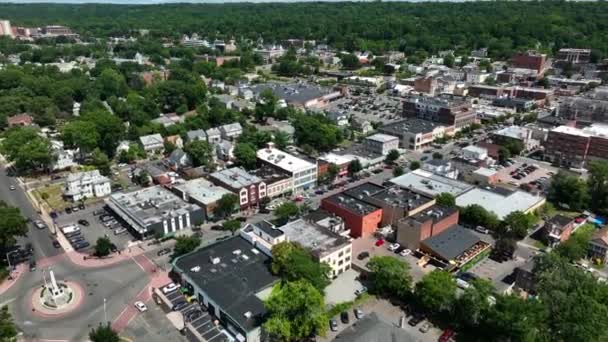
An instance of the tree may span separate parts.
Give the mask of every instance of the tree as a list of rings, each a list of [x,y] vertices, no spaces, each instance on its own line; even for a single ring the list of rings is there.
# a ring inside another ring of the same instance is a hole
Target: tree
[[[14,163],[15,168],[20,172],[30,172],[37,171],[49,167],[54,159],[50,142],[49,140],[38,135],[36,129],[29,127],[21,127],[12,129],[5,133],[4,139],[0,145],[0,149],[9,161]]]
[[[414,295],[420,306],[429,312],[438,313],[449,309],[456,298],[456,291],[457,287],[454,279],[449,272],[441,270],[435,270],[427,274],[416,285]]]
[[[90,164],[99,170],[101,174],[108,176],[111,172],[110,167],[110,161],[107,155],[98,148],[95,148],[91,154],[90,159]]]
[[[440,205],[445,207],[454,208],[456,207],[456,201],[454,196],[450,193],[445,192],[436,196],[435,200],[437,205]]]
[[[257,159],[255,147],[249,143],[238,143],[234,150],[234,155],[237,160],[241,166],[248,170],[251,170],[255,168],[257,163]]]
[[[608,161],[592,161],[589,166],[589,177],[587,182],[589,191],[591,209],[599,213],[608,214]]]
[[[502,146],[501,146],[498,151],[499,161],[500,163],[504,163],[505,162],[511,157],[511,153],[510,152],[506,147]]]
[[[101,237],[99,238],[98,238],[94,247],[95,253],[95,255],[99,257],[103,257],[109,255],[111,252],[112,247],[112,243],[109,238],[105,237]]]
[[[241,225],[240,221],[236,220],[227,220],[222,224],[222,228],[225,230],[230,231],[233,236],[235,232],[240,229]]]
[[[288,282],[274,288],[265,305],[268,312],[268,319],[263,325],[266,332],[275,339],[281,341],[300,341],[310,336],[319,334],[324,335],[328,327],[328,318],[325,311],[325,305],[323,297],[320,291],[304,280],[298,280],[300,281]]]
[[[271,266],[272,271],[286,281],[290,281],[305,280],[320,291],[324,290],[330,282],[329,277],[331,274],[331,267],[325,263],[320,263],[315,260],[309,252],[298,245],[290,242],[283,242],[273,246],[272,250],[273,254],[273,260]]]
[[[195,250],[199,246],[201,242],[201,238],[195,234],[191,236],[180,236],[176,237],[176,241],[174,249],[174,255],[175,257],[183,255],[191,252]]]
[[[121,97],[125,96],[127,92],[128,88],[125,80],[123,76],[118,72],[110,68],[104,70],[96,81],[97,86],[103,99],[106,99],[112,96]]]
[[[493,212],[489,212],[481,206],[476,204],[472,204],[461,209],[460,214],[460,220],[470,226],[482,226],[491,230],[496,230],[499,226],[500,222],[497,216]]]
[[[517,244],[515,240],[511,238],[505,237],[499,237],[496,241],[494,246],[491,252],[491,257],[495,260],[501,261],[505,259],[512,260]]]
[[[396,166],[393,170],[393,176],[396,177],[403,175],[405,172],[402,166]]]
[[[397,150],[393,149],[391,150],[390,150],[385,159],[385,162],[390,165],[391,164],[393,164],[400,156],[399,152]]]
[[[483,279],[474,279],[469,283],[470,285],[456,301],[454,307],[455,312],[454,316],[459,318],[461,325],[473,328],[477,327],[480,322],[489,314],[492,305],[489,299],[493,294],[494,290],[492,283],[490,281]]]
[[[62,128],[61,132],[63,141],[66,146],[80,148],[82,153],[86,153],[91,151],[97,147],[100,137],[96,126],[93,122],[77,120],[68,123]]]
[[[96,328],[91,330],[89,334],[89,339],[93,342],[120,342],[120,339],[118,335],[112,328],[109,323],[106,325],[101,325]]]
[[[405,298],[410,292],[412,281],[408,264],[392,256],[376,256],[371,258],[367,265],[370,272],[368,277],[371,291],[378,294],[385,294],[396,296],[400,298]]]
[[[329,183],[333,183],[339,174],[340,172],[340,167],[335,164],[331,164],[328,166],[327,173],[327,178]]]
[[[214,212],[214,215],[220,218],[224,218],[232,214],[236,208],[238,204],[239,198],[234,194],[225,194],[218,200],[217,205]]]
[[[352,70],[360,68],[360,62],[357,56],[353,54],[342,54],[340,57],[341,63],[343,68],[346,69]]]
[[[274,214],[277,220],[282,225],[288,222],[292,218],[298,215],[299,209],[297,205],[293,202],[285,202],[275,209]]]
[[[143,187],[147,187],[151,185],[152,181],[152,178],[150,174],[147,170],[141,170],[138,174],[133,177],[133,181]]]
[[[573,210],[582,210],[587,205],[588,199],[588,191],[587,184],[577,177],[569,175],[564,172],[560,171],[551,179],[551,183],[548,192],[548,200],[559,206],[566,207]]]
[[[12,317],[8,309],[8,306],[3,306],[0,310],[0,341],[12,341],[17,335],[17,328],[13,321]]]
[[[443,59],[443,64],[448,67],[450,68],[454,66],[455,59],[453,55],[451,54],[447,54]]]
[[[546,339],[539,338],[540,332],[546,329],[546,324],[549,319],[545,314],[542,304],[538,301],[525,300],[515,295],[496,296],[496,303],[490,311],[484,321],[479,328],[475,330],[475,337],[485,340],[508,341],[521,341],[532,342]]]
[[[518,239],[522,239],[527,236],[528,232],[533,226],[536,220],[534,216],[530,214],[526,214],[520,211],[515,211],[510,213],[503,219],[502,226],[502,232],[511,236]]]
[[[361,170],[362,172],[362,166],[360,161],[358,160],[360,159],[355,159],[351,161],[348,166],[348,172],[351,177],[353,177],[357,175]]]
[[[432,158],[436,160],[438,160],[443,159],[443,155],[441,153],[437,152],[436,152],[432,154]]]
[[[421,166],[419,161],[411,161],[410,165],[409,166],[410,170],[416,170],[420,168],[420,166]]]
[[[213,157],[214,155],[212,146],[207,141],[199,140],[189,141],[184,147],[184,151],[190,156],[195,167],[199,166],[203,166],[211,170],[214,166],[214,161]]]
[[[95,125],[100,138],[97,146],[109,157],[113,157],[116,151],[116,147],[123,138],[125,133],[125,127],[121,119],[117,116],[103,109],[97,109],[86,112],[84,108],[81,110],[85,113],[81,116],[81,120],[87,121],[92,123]]]
[[[281,131],[278,131],[273,133],[273,141],[274,143],[277,148],[283,150],[289,145],[290,135],[286,133]]]
[[[589,242],[595,229],[594,225],[586,224],[577,229],[568,240],[559,244],[554,250],[555,253],[564,259],[573,262],[581,259],[587,256],[587,253]]]
[[[27,222],[18,208],[7,206],[6,202],[0,201],[0,250],[5,250],[10,247],[15,245],[17,241],[16,237],[26,235],[28,231]]]

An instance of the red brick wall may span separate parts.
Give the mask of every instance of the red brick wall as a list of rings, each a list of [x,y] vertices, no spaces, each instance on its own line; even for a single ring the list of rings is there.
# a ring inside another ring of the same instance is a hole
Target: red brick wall
[[[574,222],[570,222],[564,229],[560,238],[560,242],[564,242],[564,241],[568,240],[572,232],[574,224]]]
[[[432,236],[432,220],[428,220],[428,221],[420,225],[420,237],[419,241],[422,241]]]
[[[436,222],[433,226],[432,230],[432,234],[433,236],[437,235],[445,230],[450,227],[458,223],[459,216],[459,212],[457,210],[456,212],[440,221]]]
[[[382,209],[379,209],[365,216],[358,215],[344,208],[324,199],[321,202],[321,208],[322,208],[344,219],[345,225],[350,231],[351,236],[356,237],[363,237],[371,235],[377,229],[382,217]]]

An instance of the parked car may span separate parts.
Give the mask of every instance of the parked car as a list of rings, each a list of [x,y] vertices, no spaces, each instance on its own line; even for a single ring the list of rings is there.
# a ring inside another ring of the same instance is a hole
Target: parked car
[[[385,241],[383,239],[379,239],[375,242],[375,246],[377,246],[378,247],[383,245]]]
[[[342,322],[344,324],[348,324],[349,322],[349,316],[348,312],[344,311],[340,314],[341,323]]]
[[[358,260],[363,260],[369,257],[370,256],[369,252],[365,251],[360,253],[359,253],[357,257]]]
[[[367,292],[367,288],[364,286],[360,287],[362,288],[356,290],[355,293],[356,296],[360,296],[362,294]]]
[[[388,250],[391,251],[397,251],[395,250],[399,249],[400,245],[399,243],[394,243],[390,245],[389,244]]]
[[[75,250],[78,250],[83,249],[90,246],[90,243],[86,241],[83,241],[73,246]]]
[[[481,226],[476,226],[475,230],[478,232],[485,234],[489,234],[491,232],[488,229]]]
[[[164,249],[160,249],[157,253],[158,256],[161,256],[171,253],[171,249],[169,248],[162,248]]]
[[[87,220],[83,219],[77,221],[80,225],[85,226],[85,227],[90,225],[90,224]]]
[[[29,269],[31,273],[32,272],[36,270],[36,262],[35,260],[31,260],[29,265]]]
[[[413,316],[408,322],[409,325],[414,327],[415,326],[416,326],[421,322],[424,320],[424,316],[420,314],[414,314]]]
[[[174,311],[178,311],[183,309],[189,305],[189,303],[185,301],[181,301],[174,304],[174,305],[172,309]]]
[[[72,213],[72,209],[70,207],[66,207],[68,208],[65,208],[65,212],[66,214],[70,214]]]
[[[127,233],[127,229],[125,228],[119,228],[115,230],[114,231],[114,235],[119,235]]]
[[[190,322],[194,321],[195,320],[203,315],[203,312],[199,310],[191,310],[193,311],[189,311],[185,316],[186,320]]]
[[[78,206],[78,207],[80,210],[84,210],[85,208],[85,207],[84,203],[80,203]]]
[[[9,186],[9,189],[12,191],[16,190],[16,187],[14,185],[10,185],[12,186]]]
[[[178,286],[176,284],[172,283],[170,283],[162,288],[162,292],[165,294],[167,294],[173,292],[178,289]]]
[[[450,340],[454,335],[455,333],[454,331],[450,329],[445,329],[442,334],[439,338],[438,341],[441,342],[446,342]]]
[[[45,223],[43,221],[39,220],[35,220],[34,222],[34,226],[35,224],[36,228],[41,229],[45,229],[47,227]]]
[[[137,311],[143,312],[147,311],[147,307],[143,302],[139,301],[138,301],[134,303],[134,306],[139,310]]]
[[[331,319],[330,322],[330,329],[335,332],[336,331],[338,330],[338,324],[336,320],[335,319]]]
[[[411,254],[413,252],[409,249],[406,249],[402,250],[399,254],[402,256],[406,256]]]
[[[456,278],[456,285],[460,288],[464,290],[464,289],[468,289],[470,286],[470,284],[466,281],[460,278]]]
[[[55,248],[61,248],[61,247],[60,243],[56,240],[53,240],[52,243]]]
[[[425,333],[429,331],[431,326],[430,323],[425,323],[420,327],[419,331],[423,333]]]
[[[108,214],[107,213],[104,209],[99,209],[101,210],[97,210],[93,211],[93,215],[95,216],[99,216],[104,214]]]
[[[354,309],[354,314],[357,319],[362,319],[360,318],[364,317],[364,313],[361,309],[357,308]]]

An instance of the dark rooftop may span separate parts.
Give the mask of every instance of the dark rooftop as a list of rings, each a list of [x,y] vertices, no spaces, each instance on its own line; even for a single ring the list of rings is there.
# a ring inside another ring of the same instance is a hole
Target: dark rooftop
[[[459,210],[456,208],[452,208],[439,205],[434,205],[429,208],[412,216],[403,219],[412,219],[422,223],[432,219],[434,223],[438,222],[453,214]]]
[[[414,209],[433,201],[433,198],[418,193],[409,189],[402,188],[396,187],[391,187],[375,194],[371,197],[376,200],[381,201],[391,206],[410,209]]]
[[[382,319],[377,313],[373,312],[356,321],[350,326],[346,328],[336,336],[333,342],[345,341],[352,342],[414,342],[419,340],[413,336],[406,330],[400,328],[394,324],[388,322]]]
[[[252,87],[252,91],[257,94],[261,94],[264,90],[269,89],[280,99],[282,99],[289,103],[303,104],[309,101],[323,96],[328,94],[332,91],[313,84],[299,83],[286,84],[272,83],[265,83],[263,84],[259,84]]]
[[[442,124],[420,119],[414,118],[404,120],[388,124],[380,128],[380,132],[391,135],[402,136],[405,132],[409,132],[413,134],[423,133],[423,134],[432,132],[436,127],[443,126]]]
[[[271,184],[284,179],[289,178],[288,174],[282,173],[271,167],[267,165],[264,165],[251,173],[255,175],[261,179],[267,184]]]
[[[323,200],[346,209],[356,214],[361,215],[367,215],[379,209],[378,207],[369,204],[365,202],[352,197],[348,196],[344,194],[335,194],[335,195],[328,197]]]
[[[368,197],[376,194],[386,189],[384,187],[373,183],[367,182],[355,187],[346,190],[346,191],[342,192],[347,195],[358,199],[363,200]]]
[[[546,226],[548,223],[549,225],[553,224],[561,227],[565,226],[574,220],[575,219],[562,215],[557,215],[552,217],[545,222]]]
[[[424,245],[430,249],[444,260],[452,260],[461,255],[477,243],[481,241],[479,237],[472,233],[470,230],[458,225],[454,225],[446,230],[421,242]]]
[[[197,286],[208,295],[210,299],[218,305],[221,309],[246,330],[250,330],[260,325],[266,312],[263,302],[255,294],[271,286],[279,280],[269,270],[271,260],[267,255],[256,249],[242,237],[237,236],[202,248],[194,252],[178,258],[174,263],[177,272],[182,273],[193,281],[193,285]],[[195,266],[200,266],[200,270],[196,272],[192,271]],[[246,312],[251,314],[250,318],[245,317]]]
[[[251,224],[253,224],[262,231],[274,238],[281,236],[283,233],[280,229],[276,229],[274,225],[269,222],[265,220],[261,220]]]

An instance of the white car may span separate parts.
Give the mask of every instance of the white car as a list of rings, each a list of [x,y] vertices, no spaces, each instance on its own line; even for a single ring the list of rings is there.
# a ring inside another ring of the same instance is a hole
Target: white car
[[[404,250],[400,252],[401,257],[402,256],[406,256],[411,254],[413,252],[409,249],[404,249]]]
[[[394,251],[400,248],[400,244],[399,243],[396,243],[389,245],[388,250],[390,251]]]
[[[456,278],[456,283],[457,287],[458,287],[464,290],[470,287],[470,284],[467,282],[459,278]]]
[[[172,283],[169,284],[162,288],[162,292],[165,294],[167,294],[173,292],[178,289],[178,286],[176,284]]]
[[[147,307],[143,302],[139,301],[138,301],[134,303],[134,306],[139,310],[137,311],[143,312],[147,311]]]

